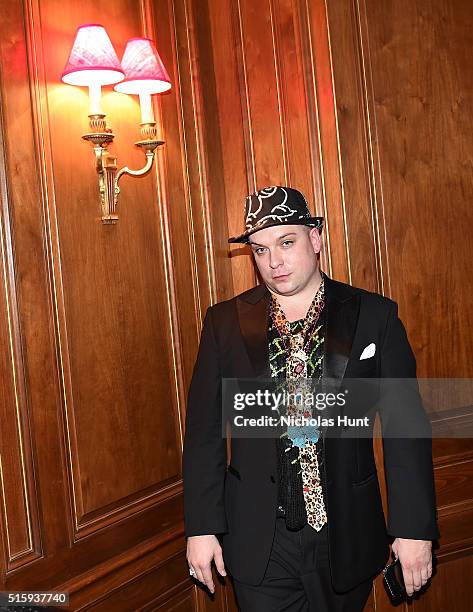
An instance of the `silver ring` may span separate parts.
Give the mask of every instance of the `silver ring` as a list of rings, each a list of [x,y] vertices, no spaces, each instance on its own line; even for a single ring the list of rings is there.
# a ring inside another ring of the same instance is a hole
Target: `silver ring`
[[[192,568],[189,569],[189,574],[192,576],[196,576],[196,573],[194,569]]]

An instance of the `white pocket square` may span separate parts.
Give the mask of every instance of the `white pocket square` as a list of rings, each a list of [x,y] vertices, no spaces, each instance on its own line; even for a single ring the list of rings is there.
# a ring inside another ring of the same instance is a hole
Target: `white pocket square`
[[[364,349],[359,359],[362,360],[370,358],[374,356],[376,351],[376,346],[373,342],[364,348]]]

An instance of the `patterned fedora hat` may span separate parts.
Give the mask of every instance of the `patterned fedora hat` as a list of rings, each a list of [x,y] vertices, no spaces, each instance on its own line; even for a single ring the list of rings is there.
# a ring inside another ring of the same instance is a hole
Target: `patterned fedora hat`
[[[319,234],[323,226],[323,217],[315,217],[311,216],[307,202],[303,194],[295,189],[283,186],[270,186],[257,191],[246,198],[245,205],[245,231],[240,235],[229,239],[228,243],[247,243],[250,235],[264,228],[279,225],[306,225],[318,228]]]

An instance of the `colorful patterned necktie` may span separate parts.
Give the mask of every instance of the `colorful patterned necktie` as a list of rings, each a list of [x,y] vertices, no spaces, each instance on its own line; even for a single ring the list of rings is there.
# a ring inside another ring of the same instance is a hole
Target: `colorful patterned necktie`
[[[304,393],[311,390],[311,381],[307,379],[309,354],[305,350],[310,341],[309,336],[313,331],[324,305],[324,286],[323,281],[307,313],[301,333],[293,334],[283,311],[278,302],[273,297],[272,306],[272,314],[274,322],[281,336],[285,335],[290,340],[287,348],[286,369],[286,380],[289,393]],[[304,499],[308,524],[318,532],[327,521],[327,517],[320,478],[318,459],[316,449],[319,432],[316,427],[288,427],[286,435],[291,439],[293,447],[299,447],[298,457],[294,461],[299,461],[301,467]],[[313,416],[304,406],[289,405],[286,414],[296,416]]]

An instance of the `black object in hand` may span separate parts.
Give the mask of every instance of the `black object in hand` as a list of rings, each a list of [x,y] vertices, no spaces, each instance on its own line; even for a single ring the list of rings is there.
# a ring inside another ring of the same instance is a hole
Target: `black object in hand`
[[[384,582],[388,593],[392,602],[397,603],[403,600],[407,594],[406,592],[400,560],[397,556],[395,560],[390,563],[384,568],[383,573]]]

